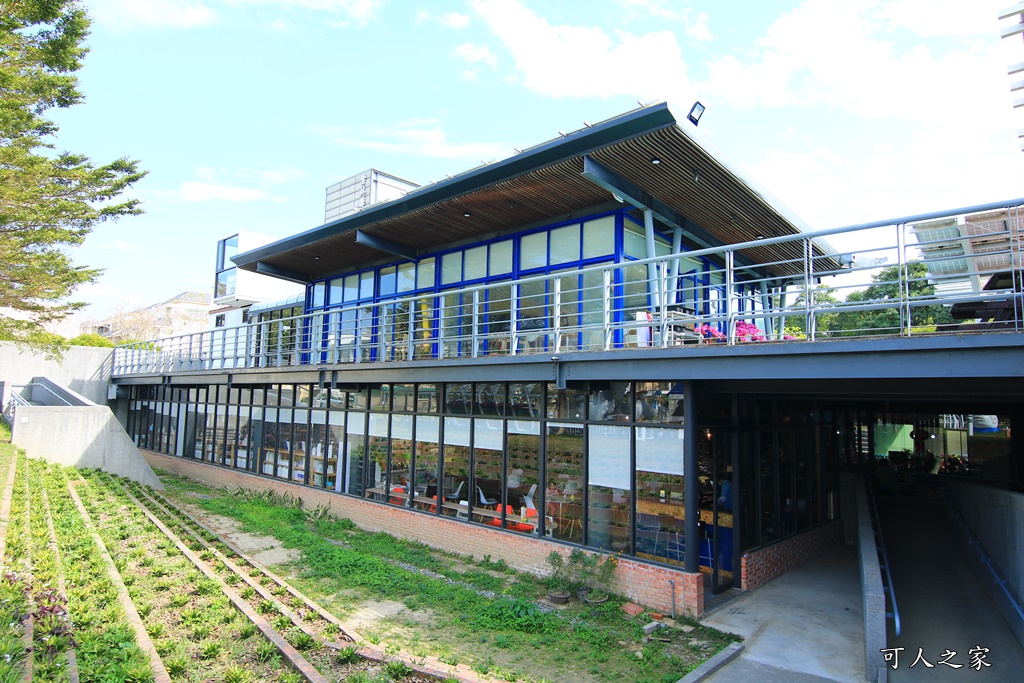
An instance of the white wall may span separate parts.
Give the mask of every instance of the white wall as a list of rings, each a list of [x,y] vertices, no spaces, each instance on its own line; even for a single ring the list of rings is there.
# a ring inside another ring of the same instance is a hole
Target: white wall
[[[8,400],[11,385],[27,385],[34,376],[43,376],[80,394],[94,403],[107,405],[107,388],[110,378],[110,361],[113,349],[92,347],[71,347],[60,360],[49,359],[43,354],[34,352],[13,342],[0,342],[0,381],[5,382],[4,401]]]

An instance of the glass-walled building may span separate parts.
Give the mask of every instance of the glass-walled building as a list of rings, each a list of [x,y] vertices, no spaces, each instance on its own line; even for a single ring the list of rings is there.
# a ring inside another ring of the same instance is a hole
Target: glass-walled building
[[[697,470],[685,471],[682,389],[677,381],[612,381],[562,390],[548,383],[417,383],[341,388],[286,384],[235,387],[207,385],[189,387],[135,386],[132,391],[129,432],[140,447],[416,511],[598,549],[677,566],[685,560],[686,477],[695,478],[699,497],[699,563],[723,584],[731,583],[737,557],[743,550],[789,537],[836,517],[828,497],[837,495],[841,440],[835,437],[846,417],[810,404],[748,401],[742,407],[755,430],[720,420],[719,406],[709,402],[698,441]],[[749,440],[738,468],[744,475],[734,480],[732,446]],[[747,522],[741,538],[734,537],[734,514],[741,505]]]

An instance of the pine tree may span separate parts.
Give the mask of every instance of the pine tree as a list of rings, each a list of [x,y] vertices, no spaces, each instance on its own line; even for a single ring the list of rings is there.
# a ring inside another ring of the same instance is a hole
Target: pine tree
[[[79,285],[93,281],[101,271],[76,265],[68,251],[81,243],[98,222],[141,213],[138,200],[115,201],[121,193],[144,175],[137,162],[123,157],[100,167],[93,164],[85,155],[57,150],[53,142],[58,126],[45,116],[50,109],[70,107],[84,100],[75,75],[87,50],[84,44],[90,21],[79,0],[0,0],[0,338],[52,346],[54,337],[43,332],[43,324],[63,318],[85,305],[67,300]]]

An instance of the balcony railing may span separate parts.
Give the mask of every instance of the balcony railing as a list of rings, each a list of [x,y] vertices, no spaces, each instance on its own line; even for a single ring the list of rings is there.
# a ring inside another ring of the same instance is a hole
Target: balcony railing
[[[1024,199],[863,225],[768,239],[703,250],[416,295],[119,346],[115,351],[113,372],[116,376],[206,370],[390,362],[653,348],[678,348],[682,354],[690,345],[812,341],[861,338],[874,335],[975,334],[996,331],[1024,332],[1020,237]],[[962,216],[1001,210],[1006,216],[979,225],[963,221]],[[745,256],[785,252],[803,257],[752,262]],[[921,222],[957,218],[941,230],[923,230]],[[825,239],[845,247],[822,252]]]

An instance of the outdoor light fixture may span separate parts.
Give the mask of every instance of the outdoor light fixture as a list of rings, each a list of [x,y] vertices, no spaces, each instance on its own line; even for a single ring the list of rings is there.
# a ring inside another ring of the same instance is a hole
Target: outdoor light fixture
[[[755,240],[761,240],[765,239],[765,235],[759,233],[754,236],[755,238]]]
[[[694,182],[695,184],[699,183],[699,172],[695,171],[694,172],[694,177],[693,175]]]
[[[696,101],[691,108],[687,116],[688,120],[692,122],[696,126],[697,126],[701,117],[705,110],[705,106],[698,101]]]
[[[656,157],[651,159],[651,164],[653,165],[657,165],[661,163],[661,159]]]
[[[465,212],[464,211],[463,216],[467,218],[471,217],[471,213],[469,212]]]

